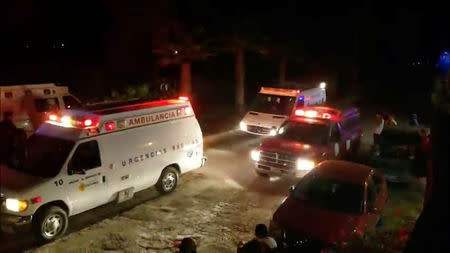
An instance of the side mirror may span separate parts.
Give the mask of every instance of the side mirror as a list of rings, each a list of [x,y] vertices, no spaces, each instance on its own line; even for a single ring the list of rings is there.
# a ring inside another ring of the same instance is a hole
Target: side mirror
[[[295,190],[295,186],[293,185],[289,187],[289,194],[292,194]]]

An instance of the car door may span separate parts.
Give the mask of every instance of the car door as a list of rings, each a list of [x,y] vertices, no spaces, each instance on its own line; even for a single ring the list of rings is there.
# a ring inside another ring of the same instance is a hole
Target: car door
[[[374,182],[372,177],[371,176],[368,180],[367,188],[366,209],[366,214],[367,218],[366,229],[370,229],[375,227],[378,222],[379,218],[381,214],[382,208],[379,203],[381,200],[380,196],[381,188],[377,186]]]
[[[79,213],[103,204],[107,202],[105,175],[105,167],[102,166],[100,149],[97,140],[90,140],[78,144],[67,166],[68,180],[68,193],[74,213]]]
[[[345,148],[343,144],[341,132],[341,126],[337,123],[332,123],[331,127],[330,128],[330,140],[329,144],[331,152],[330,153],[330,158],[333,159],[340,159],[345,151]]]

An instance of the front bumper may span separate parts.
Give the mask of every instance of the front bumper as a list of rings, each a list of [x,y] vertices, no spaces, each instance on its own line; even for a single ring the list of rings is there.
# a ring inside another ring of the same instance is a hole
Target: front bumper
[[[19,216],[10,214],[2,213],[0,215],[0,219],[1,229],[3,232],[10,233],[15,233],[21,231],[29,230],[31,226],[32,216]]]
[[[306,175],[309,171],[310,170],[298,170],[294,168],[292,168],[286,169],[274,166],[271,166],[264,163],[256,163],[255,166],[255,170],[260,173],[266,174],[270,176],[277,176],[281,177],[286,176],[293,176],[299,178],[300,178]]]
[[[251,134],[262,136],[270,136],[270,130],[273,128],[259,126],[253,125],[247,125],[245,129],[246,130],[242,129],[240,130]]]

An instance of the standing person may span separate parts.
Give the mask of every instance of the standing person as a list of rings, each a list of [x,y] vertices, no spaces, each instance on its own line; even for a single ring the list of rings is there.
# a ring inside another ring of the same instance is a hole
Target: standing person
[[[375,128],[373,136],[373,141],[375,149],[376,154],[379,155],[380,153],[380,136],[384,128],[384,126],[385,122],[384,117],[381,113],[377,113],[376,116],[375,124]]]
[[[12,120],[13,116],[12,112],[5,112],[4,115],[4,119],[0,124],[0,164],[6,164],[7,162],[11,157],[13,149],[13,143],[14,135],[17,129],[14,124]]]

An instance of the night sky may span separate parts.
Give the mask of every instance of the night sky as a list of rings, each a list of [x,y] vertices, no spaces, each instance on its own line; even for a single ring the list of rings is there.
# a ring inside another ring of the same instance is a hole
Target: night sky
[[[241,37],[258,46],[266,46],[290,52],[294,65],[305,72],[311,72],[336,69],[341,73],[357,73],[360,79],[383,79],[402,75],[411,69],[414,62],[432,66],[436,63],[439,53],[449,48],[449,20],[440,4],[384,1],[355,1],[349,4],[338,1],[322,2],[276,1],[252,3],[241,1],[211,1],[201,0],[193,1],[91,1],[26,0],[22,1],[2,1],[0,11],[0,81],[4,83],[44,81],[54,79],[78,83],[73,76],[83,72],[86,81],[94,79],[101,73],[102,78],[127,80],[154,78],[155,57],[151,49],[177,39],[172,27],[185,32],[201,31],[198,41],[217,39],[212,49],[219,52],[216,61],[221,61],[221,40],[230,36]],[[249,61],[255,51],[250,49]],[[249,77],[257,75],[250,70]]]

